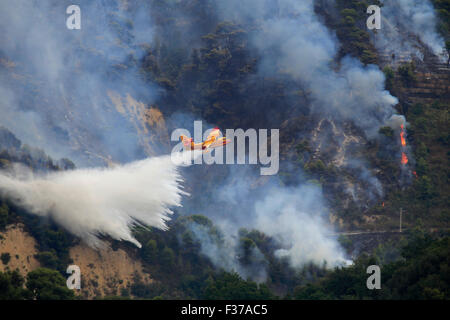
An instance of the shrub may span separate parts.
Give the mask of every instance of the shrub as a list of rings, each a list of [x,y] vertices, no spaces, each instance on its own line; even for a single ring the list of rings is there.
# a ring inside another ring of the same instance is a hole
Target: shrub
[[[9,262],[11,258],[11,257],[9,253],[2,253],[0,257],[1,260],[4,265],[7,265]]]
[[[31,292],[34,299],[39,300],[64,300],[73,299],[74,295],[73,291],[67,288],[66,283],[66,279],[57,271],[45,268],[39,268],[35,270],[28,273],[26,286]]]

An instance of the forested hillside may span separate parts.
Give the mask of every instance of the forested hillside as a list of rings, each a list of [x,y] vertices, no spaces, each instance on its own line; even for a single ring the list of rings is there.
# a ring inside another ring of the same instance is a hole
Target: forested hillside
[[[278,1],[269,1],[258,19],[253,11],[244,22],[235,11],[224,15],[214,0],[167,1],[163,0],[130,0],[111,5],[105,19],[117,37],[101,50],[92,43],[70,39],[77,50],[74,79],[87,70],[98,73],[104,87],[83,88],[81,103],[70,97],[77,89],[46,91],[45,80],[33,78],[33,74],[0,47],[0,75],[7,88],[21,88],[20,107],[27,111],[44,110],[50,114],[45,120],[53,126],[50,131],[70,150],[59,161],[50,157],[52,150],[30,145],[18,138],[15,126],[0,126],[0,169],[5,172],[20,171],[21,166],[28,167],[35,175],[72,171],[87,164],[113,168],[122,163],[170,152],[170,131],[180,127],[191,129],[194,120],[202,119],[205,124],[222,128],[280,128],[280,170],[276,176],[262,177],[251,168],[236,169],[218,165],[181,168],[185,191],[190,193],[174,211],[166,230],[135,224],[131,233],[141,247],[100,231],[98,237],[117,254],[109,260],[95,254],[97,264],[85,262],[92,274],[83,280],[81,290],[73,291],[66,288],[66,268],[83,254],[83,240],[69,232],[52,215],[38,214],[15,198],[1,193],[0,206],[0,299],[404,299],[450,299],[449,129],[450,71],[448,61],[441,60],[413,31],[396,29],[403,36],[413,38],[420,59],[400,56],[379,48],[377,30],[368,30],[366,9],[369,4],[382,5],[383,1],[338,0],[334,1],[314,1],[313,11],[321,27],[310,24],[315,33],[329,35],[332,61],[326,56],[314,72],[302,66],[295,73],[297,55],[294,49],[307,47],[309,43],[292,41],[297,29],[274,35],[277,27],[298,13],[286,13]],[[347,93],[346,71],[358,85],[359,74],[376,74],[367,92],[395,97],[393,119],[405,119],[401,127],[394,121],[381,121],[381,106],[365,110],[364,86],[353,85]],[[27,260],[26,266],[37,265],[14,252],[5,251],[2,245],[12,241],[5,237],[14,226],[35,240],[34,257],[40,266],[32,270],[13,270],[11,260]],[[447,55],[450,50],[450,0],[433,0],[439,36],[445,40]],[[315,218],[292,221],[292,226],[277,211],[285,202],[293,203],[305,211],[323,212],[324,229],[317,227]],[[366,267],[373,264],[380,265],[382,273],[382,290],[368,290]],[[134,44],[143,16],[152,21],[153,42]],[[333,256],[345,257],[348,263],[334,264],[314,255],[323,248],[333,250]],[[89,115],[75,106],[89,101],[92,92],[96,112]],[[126,281],[116,276],[131,265]],[[128,261],[120,270],[113,265],[121,259]],[[64,105],[64,112],[50,111],[58,104]],[[99,32],[98,43],[111,40]],[[135,20],[128,20],[122,12],[133,13]],[[135,138],[137,147],[122,143]],[[103,268],[112,273],[98,277]],[[311,226],[312,232],[294,227]],[[284,18],[271,26],[278,14]],[[321,79],[316,83],[307,81],[315,76]],[[37,141],[47,142],[43,133]],[[111,117],[111,123],[97,120]],[[400,211],[402,215],[402,227],[399,231]],[[382,87],[378,88],[380,70]]]

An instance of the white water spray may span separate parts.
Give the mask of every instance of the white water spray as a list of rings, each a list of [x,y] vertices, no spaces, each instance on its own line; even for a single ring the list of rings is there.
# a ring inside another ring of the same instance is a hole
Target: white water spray
[[[140,224],[166,230],[166,223],[172,214],[171,207],[181,206],[182,195],[186,194],[180,184],[182,180],[179,174],[177,165],[171,160],[170,156],[161,156],[134,162],[112,168],[104,168],[82,169],[38,175],[23,167],[16,164],[11,172],[0,172],[0,195],[8,197],[34,214],[41,216],[49,216],[57,223],[73,234],[79,237],[92,247],[100,247],[104,245],[98,236],[106,235],[118,240],[130,241],[140,248],[140,243],[133,237],[131,227],[136,224]]]

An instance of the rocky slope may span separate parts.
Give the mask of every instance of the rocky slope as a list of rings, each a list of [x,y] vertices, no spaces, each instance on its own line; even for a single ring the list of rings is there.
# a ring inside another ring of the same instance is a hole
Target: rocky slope
[[[149,274],[145,272],[141,261],[135,255],[120,248],[113,250],[110,246],[101,250],[95,250],[82,244],[70,248],[70,257],[74,264],[80,267],[81,273],[81,290],[77,291],[77,295],[90,299],[97,297],[114,296],[122,295],[126,292],[125,296],[129,294],[131,285],[138,281],[144,284],[148,284],[152,282]],[[39,262],[35,257],[39,252],[36,240],[30,234],[24,230],[24,225],[19,223],[8,226],[5,231],[0,233],[0,254],[9,254],[10,258],[6,263],[0,261],[0,271],[13,270],[18,270],[24,277],[29,272],[35,270],[41,266]]]

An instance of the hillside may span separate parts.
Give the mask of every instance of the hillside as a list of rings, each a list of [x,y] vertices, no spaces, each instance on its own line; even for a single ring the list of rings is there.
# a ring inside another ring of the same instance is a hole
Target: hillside
[[[435,39],[449,42],[449,0],[422,1],[435,18],[437,26],[405,29],[402,24],[409,17],[394,13],[401,9],[386,2],[383,8],[386,29],[371,31],[366,28],[366,0],[313,1],[301,5],[290,0],[251,3],[208,1],[117,0],[107,4],[79,3],[86,12],[86,26],[78,33],[63,34],[55,23],[61,4],[46,3],[51,10],[35,6],[44,18],[45,42],[31,38],[18,46],[14,37],[23,37],[24,24],[0,13],[0,41],[6,44],[0,50],[0,215],[0,299],[449,299],[449,144],[450,66],[435,49]],[[275,176],[260,176],[262,164],[178,166],[167,156],[179,140],[173,130],[182,128],[193,133],[195,119],[202,122],[203,128],[279,129],[279,170]],[[364,287],[366,265],[381,264],[386,279],[384,292],[370,292]],[[65,287],[66,269],[69,264],[79,265],[82,275],[81,291],[72,292]],[[24,10],[27,25],[37,19],[33,12]]]

